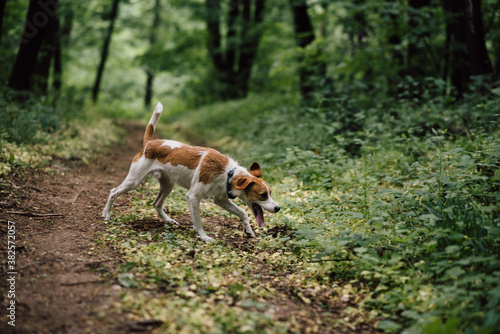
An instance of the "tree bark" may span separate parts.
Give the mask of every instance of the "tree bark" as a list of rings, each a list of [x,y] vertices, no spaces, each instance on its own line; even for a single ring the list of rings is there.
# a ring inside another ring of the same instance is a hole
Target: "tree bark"
[[[92,92],[92,98],[93,102],[97,102],[99,92],[100,90],[100,86],[106,62],[108,57],[109,51],[109,47],[110,45],[116,19],[118,15],[119,0],[113,0],[112,7],[109,18],[110,22],[108,29],[107,34],[104,41],[102,50],[101,55],[101,60],[98,68],[96,77]]]
[[[302,99],[307,103],[314,100],[315,95],[323,88],[330,85],[330,80],[326,75],[327,66],[321,55],[321,48],[317,50],[315,50],[316,54],[311,54],[305,58],[303,53],[299,57],[299,87]],[[314,29],[311,22],[308,12],[308,8],[306,0],[290,0],[290,4],[292,11],[294,24],[294,28],[296,44],[303,49],[310,45],[315,39]]]
[[[315,38],[314,31],[308,12],[307,13],[308,8],[307,4],[305,0],[290,0],[290,4],[292,9],[294,24],[295,37],[297,45],[303,48],[313,42]]]
[[[481,0],[444,0],[444,8],[450,17],[447,21],[446,31],[449,42],[449,54],[447,57],[451,81],[456,90],[460,98],[466,92],[471,81],[471,76],[483,76],[487,77],[492,75],[492,65],[486,47],[485,40],[485,36],[481,6]]]
[[[263,19],[265,0],[256,0],[253,7],[251,0],[230,0],[227,21],[227,32],[225,38],[222,36],[220,26],[222,22],[221,7],[219,1],[215,0],[207,0],[206,5],[206,21],[208,33],[208,41],[207,46],[216,72],[214,76],[219,97],[223,100],[236,99],[245,97],[248,93],[252,66],[257,53],[261,35],[260,28]]]
[[[153,10],[153,16],[154,16],[149,40],[150,42],[150,48],[152,49],[156,48],[157,44],[156,34],[160,25],[160,18],[161,4],[160,0],[155,0],[155,4]],[[153,93],[153,88],[154,78],[155,74],[153,69],[149,68],[150,69],[146,69],[146,74],[147,78],[146,81],[145,98],[144,103],[145,101],[145,107],[148,108],[151,106],[151,101]]]
[[[49,0],[45,1],[35,0],[30,0],[24,31],[22,36],[19,50],[8,82],[8,86],[13,89],[23,91],[33,91],[33,75],[35,70],[35,66],[43,41],[48,37],[46,35],[50,32],[57,17],[58,4],[57,0]]]
[[[0,0],[0,45],[1,43],[2,30],[3,22],[4,12],[7,1],[8,0]]]
[[[53,86],[57,92],[61,86],[61,74],[62,70],[61,57],[61,49],[59,29],[59,21],[57,16],[47,25],[47,29],[43,39],[37,63],[35,64],[33,89],[36,93],[47,94],[49,87],[49,79],[51,72],[51,67],[53,70]]]

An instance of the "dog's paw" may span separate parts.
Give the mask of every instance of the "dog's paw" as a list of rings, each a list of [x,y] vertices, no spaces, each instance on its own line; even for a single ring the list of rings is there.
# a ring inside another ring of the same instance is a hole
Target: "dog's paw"
[[[248,236],[247,237],[251,238],[255,238],[255,235],[253,231],[251,232],[244,231],[246,232],[244,233]]]
[[[179,225],[179,223],[173,219],[169,218],[168,219],[164,219],[165,222],[171,224]]]
[[[202,237],[199,237],[204,241],[208,243],[215,242],[216,242],[216,240],[210,237],[206,236]]]

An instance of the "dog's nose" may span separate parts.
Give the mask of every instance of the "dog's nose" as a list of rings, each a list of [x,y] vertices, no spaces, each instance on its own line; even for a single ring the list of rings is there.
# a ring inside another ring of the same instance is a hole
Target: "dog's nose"
[[[276,213],[280,211],[280,207],[278,206],[277,205],[274,209],[275,214]]]

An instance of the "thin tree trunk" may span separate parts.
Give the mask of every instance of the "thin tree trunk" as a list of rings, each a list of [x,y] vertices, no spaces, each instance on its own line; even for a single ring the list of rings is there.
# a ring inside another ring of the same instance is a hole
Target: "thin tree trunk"
[[[59,92],[62,86],[62,70],[63,72],[62,63],[62,45],[61,39],[62,39],[59,20],[57,19],[55,23],[54,46],[54,55],[53,72],[53,76],[52,87],[55,92]]]
[[[7,1],[8,0],[0,0],[0,43],[1,45],[2,29],[3,23],[4,11]]]
[[[160,26],[160,16],[161,4],[160,0],[155,0],[155,4],[153,9],[154,13],[153,12],[154,17],[151,30],[150,39],[150,48],[153,49],[156,47],[157,42],[156,35],[158,31],[158,27]],[[155,75],[153,69],[146,69],[146,75],[147,77],[146,82],[145,101],[145,105],[148,109],[151,105],[151,101],[153,93],[153,89],[154,77]]]
[[[109,51],[109,47],[110,45],[116,19],[118,15],[118,10],[119,0],[113,0],[112,7],[110,14],[110,24],[108,28],[107,34],[105,38],[101,54],[101,60],[98,68],[95,82],[93,88],[92,92],[92,96],[93,102],[97,102],[99,92],[100,90],[100,86],[106,62],[108,57]]]
[[[18,90],[30,91],[34,88],[32,81],[38,56],[45,36],[50,29],[52,22],[57,18],[58,2],[55,0],[42,1],[38,0],[30,0],[23,34],[19,50],[8,82],[8,86],[13,89]]]

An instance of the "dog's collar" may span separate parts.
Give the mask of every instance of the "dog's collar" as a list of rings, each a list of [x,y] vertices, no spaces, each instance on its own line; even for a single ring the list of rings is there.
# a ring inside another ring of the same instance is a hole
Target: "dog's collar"
[[[233,194],[231,185],[231,181],[233,177],[236,170],[236,167],[234,168],[228,172],[227,176],[227,184],[226,182],[227,190],[227,195],[229,199],[235,199],[237,196]]]

